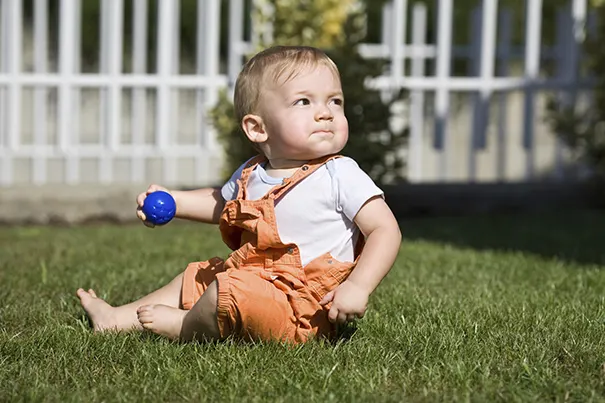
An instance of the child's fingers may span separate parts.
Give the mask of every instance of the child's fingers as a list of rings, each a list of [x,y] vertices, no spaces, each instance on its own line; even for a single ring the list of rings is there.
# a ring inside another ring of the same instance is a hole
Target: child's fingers
[[[142,208],[138,208],[136,214],[139,219],[143,221],[147,220],[146,219],[146,216],[141,209]]]
[[[142,221],[144,225],[150,228],[154,228],[155,226],[154,224],[146,220],[146,215],[142,212],[140,208],[137,211],[137,217]]]
[[[159,190],[166,191],[168,191],[163,187],[155,184],[151,184],[147,189],[146,191],[141,193],[138,195],[136,200],[139,207],[142,207],[146,198],[149,194]]]
[[[148,195],[151,193],[158,191],[163,191],[168,192],[168,191],[165,187],[157,185],[158,184],[151,184],[148,188],[146,192],[146,195]]]
[[[339,313],[338,309],[333,305],[330,309],[328,313],[328,318],[331,323],[335,323],[337,321]]]
[[[348,314],[346,320],[347,322],[351,322],[356,320],[357,319],[357,315],[353,314]]]
[[[325,295],[319,303],[322,306],[332,301],[334,296],[334,291],[330,291]]]
[[[137,210],[136,214],[138,218],[142,221],[144,225],[150,228],[154,228],[155,226],[154,224],[146,220],[146,216],[142,211],[140,207]]]
[[[138,195],[136,201],[138,206],[141,207],[143,206],[145,198],[146,198],[147,194],[148,193],[144,192]]]
[[[344,324],[348,321],[347,320],[348,315],[340,311],[337,317],[337,323],[340,324]]]

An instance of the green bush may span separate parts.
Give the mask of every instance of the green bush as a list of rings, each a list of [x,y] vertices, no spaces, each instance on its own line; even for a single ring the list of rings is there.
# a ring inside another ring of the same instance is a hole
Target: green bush
[[[569,105],[562,103],[559,99],[553,98],[548,104],[548,119],[554,132],[569,148],[577,159],[588,164],[593,170],[595,175],[599,178],[605,178],[605,48],[601,45],[605,39],[605,6],[599,6],[594,9],[597,13],[597,28],[594,36],[586,40],[584,44],[585,52],[584,62],[589,73],[596,81],[595,85],[592,90],[593,100],[588,106],[583,106],[576,103]]]
[[[327,52],[337,65],[340,70],[345,101],[345,111],[349,124],[349,141],[342,153],[356,160],[361,167],[375,180],[380,183],[387,183],[402,179],[402,172],[404,161],[400,151],[406,144],[408,129],[394,130],[391,126],[394,105],[399,102],[403,102],[407,97],[405,92],[397,90],[390,94],[387,100],[383,100],[381,91],[367,88],[364,84],[367,80],[381,75],[388,64],[385,60],[372,60],[364,59],[359,53],[357,48],[359,43],[363,38],[355,34],[359,31],[358,22],[359,16],[352,16],[345,25],[345,33],[348,40],[341,45]]]
[[[212,123],[217,132],[217,136],[218,142],[222,145],[225,159],[225,163],[223,167],[223,173],[224,179],[228,179],[231,174],[244,162],[259,153],[246,138],[235,117],[234,105],[228,95],[226,90],[221,90],[217,103],[209,112],[209,116]]]
[[[393,91],[385,102],[380,91],[366,88],[365,84],[367,80],[381,75],[387,66],[385,60],[367,60],[361,57],[358,51],[358,46],[365,37],[365,9],[350,10],[342,27],[342,35],[326,51],[339,67],[345,99],[345,112],[349,122],[350,134],[348,144],[342,153],[355,159],[370,176],[379,183],[393,182],[402,179],[403,158],[400,152],[407,138],[407,129],[393,130],[390,125],[393,105],[406,99],[403,91]],[[210,112],[211,121],[218,132],[217,136],[225,151],[225,176],[229,175],[247,159],[258,153],[246,139],[234,117],[233,104],[224,91],[217,104]],[[281,25],[288,25],[287,19],[278,17],[287,11],[276,8],[274,35],[279,44],[287,43],[314,46],[319,37],[311,41],[304,37],[303,33]],[[308,21],[314,21],[313,16],[309,16]]]

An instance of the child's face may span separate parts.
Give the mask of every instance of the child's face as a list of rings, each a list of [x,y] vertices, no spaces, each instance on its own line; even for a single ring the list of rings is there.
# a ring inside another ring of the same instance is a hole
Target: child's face
[[[320,65],[302,72],[294,78],[282,85],[273,84],[264,89],[260,102],[267,140],[262,146],[264,154],[270,159],[309,160],[340,152],[344,147],[348,139],[348,123],[344,114],[343,95],[340,81],[327,66]]]

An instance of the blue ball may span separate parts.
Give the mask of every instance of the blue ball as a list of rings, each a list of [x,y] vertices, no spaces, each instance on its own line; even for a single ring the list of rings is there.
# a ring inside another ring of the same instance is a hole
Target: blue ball
[[[146,221],[147,221],[155,225],[162,225],[167,223],[175,216],[176,210],[176,204],[174,198],[169,193],[162,191],[158,191],[151,193],[145,198],[142,210],[146,217]]]

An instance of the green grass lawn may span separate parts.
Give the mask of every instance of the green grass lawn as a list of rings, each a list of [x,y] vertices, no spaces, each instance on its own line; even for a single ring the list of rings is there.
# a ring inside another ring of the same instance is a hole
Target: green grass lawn
[[[346,338],[332,344],[317,341],[293,348],[275,343],[250,345],[227,342],[215,344],[177,344],[149,334],[93,334],[74,294],[77,287],[92,287],[112,304],[124,304],[165,284],[186,267],[186,263],[228,253],[215,228],[198,224],[175,223],[151,231],[141,225],[94,225],[75,227],[0,227],[0,401],[322,401],[605,401],[605,212],[573,212],[561,214],[495,216],[491,217],[410,219],[401,222],[405,241],[393,270],[371,297],[369,311]]]

